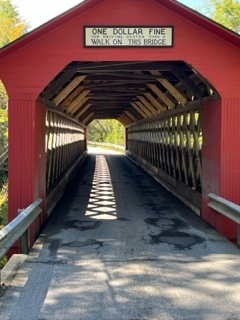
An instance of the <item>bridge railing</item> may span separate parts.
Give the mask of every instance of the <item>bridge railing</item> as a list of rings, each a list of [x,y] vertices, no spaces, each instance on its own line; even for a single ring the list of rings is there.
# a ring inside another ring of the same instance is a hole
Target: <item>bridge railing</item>
[[[38,199],[35,201],[24,210],[19,210],[19,215],[1,230],[0,231],[0,259],[5,255],[14,243],[18,240],[20,240],[20,253],[27,253],[29,249],[28,233],[28,229],[30,226],[39,215],[42,211],[40,204],[42,203],[42,199]]]
[[[88,141],[88,144],[92,146],[96,146],[95,145],[97,146],[109,148],[114,149],[125,150],[125,147],[120,145],[109,143],[104,143],[98,142]]]

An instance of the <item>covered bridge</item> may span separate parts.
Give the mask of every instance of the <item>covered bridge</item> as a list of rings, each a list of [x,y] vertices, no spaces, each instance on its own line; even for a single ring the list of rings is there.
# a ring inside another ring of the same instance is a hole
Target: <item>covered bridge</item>
[[[218,214],[208,207],[208,194],[212,192],[240,205],[240,150],[239,146],[240,132],[240,43],[239,36],[174,0],[87,0],[0,50],[0,76],[9,95],[9,220],[17,215],[17,209],[26,207],[37,198],[43,198],[43,215],[33,224],[31,242],[35,238],[75,170],[85,157],[87,149],[87,126],[93,119],[118,119],[126,128],[126,154],[134,159],[159,180],[162,184],[190,206],[212,225],[230,239],[235,239],[237,234],[237,224]]]

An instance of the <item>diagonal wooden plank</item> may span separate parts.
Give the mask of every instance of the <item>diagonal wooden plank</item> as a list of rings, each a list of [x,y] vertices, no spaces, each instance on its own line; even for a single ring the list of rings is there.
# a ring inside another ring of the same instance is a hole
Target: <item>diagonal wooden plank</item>
[[[146,99],[142,96],[137,96],[138,99],[150,110],[153,114],[157,114],[158,113],[158,109],[157,109]]]
[[[119,116],[122,118],[126,125],[132,124],[134,122],[130,119],[129,118],[126,114],[123,113]]]
[[[94,114],[92,111],[91,113],[82,120],[80,121],[84,124],[87,125],[92,121]]]
[[[171,68],[172,72],[176,75],[178,79],[182,81],[199,99],[203,98],[203,92],[200,87],[185,74],[185,73],[175,66],[172,66]]]
[[[171,95],[175,97],[184,107],[187,102],[187,100],[170,82],[166,79],[159,78],[163,75],[157,70],[154,70],[149,72],[154,75],[160,76],[160,77],[156,79],[171,93]]]
[[[168,98],[157,86],[158,85],[152,84],[147,84],[150,89],[158,96],[161,101],[165,103],[168,107],[168,108],[172,109],[175,105],[173,101]]]
[[[58,89],[62,87],[66,82],[67,81],[76,73],[76,70],[67,70],[56,80],[51,82],[49,86],[47,88],[43,95],[46,100],[50,99]]]
[[[79,84],[84,80],[86,76],[79,76],[75,78],[54,98],[53,102],[57,105],[63,101],[78,85]]]
[[[140,114],[142,115],[142,117],[146,118],[147,116],[147,114],[137,105],[135,104],[137,103],[131,103],[132,107]]]
[[[128,111],[124,111],[124,112],[132,121],[133,122],[137,121],[137,120],[133,114]]]
[[[80,117],[82,117],[80,116],[86,112],[84,111],[87,111],[92,105],[93,104],[88,104],[82,108],[76,115],[75,117],[78,119]]]
[[[159,101],[153,97],[151,93],[144,93],[144,94],[148,99],[158,110],[162,112],[165,111],[165,108],[161,105]]]
[[[148,115],[146,116],[152,116],[152,112],[149,111],[147,107],[146,109],[146,106],[141,103],[140,101],[136,101],[135,103]]]
[[[71,104],[84,89],[84,87],[82,86],[78,86],[65,100],[61,103],[61,107],[66,108],[67,108],[67,106]]]
[[[68,112],[71,112],[81,101],[90,91],[91,90],[85,90],[66,108]]]
[[[72,114],[76,113],[79,109],[80,108],[88,101],[88,97],[83,98],[71,111],[71,115]]]

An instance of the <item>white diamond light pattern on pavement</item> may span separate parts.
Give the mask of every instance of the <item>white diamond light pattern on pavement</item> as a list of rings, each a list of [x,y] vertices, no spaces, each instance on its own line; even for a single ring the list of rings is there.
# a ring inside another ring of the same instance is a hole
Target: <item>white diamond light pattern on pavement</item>
[[[117,219],[116,206],[115,198],[112,184],[110,174],[106,160],[106,158],[102,155],[96,155],[96,164],[90,196],[88,205],[86,213],[86,216],[90,217],[94,219],[105,220],[112,220]]]

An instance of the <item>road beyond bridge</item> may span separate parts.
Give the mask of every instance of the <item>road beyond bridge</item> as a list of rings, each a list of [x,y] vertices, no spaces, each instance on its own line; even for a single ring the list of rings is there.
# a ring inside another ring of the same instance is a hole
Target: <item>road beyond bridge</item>
[[[168,320],[176,319],[193,320],[240,320],[240,273],[239,266],[240,260],[239,249],[223,237],[138,167],[123,155],[116,153],[111,154],[99,149],[97,153],[90,153],[75,179],[55,210],[37,243],[0,300],[0,320],[155,320],[159,319]]]

